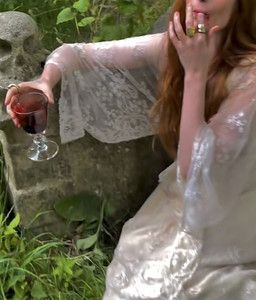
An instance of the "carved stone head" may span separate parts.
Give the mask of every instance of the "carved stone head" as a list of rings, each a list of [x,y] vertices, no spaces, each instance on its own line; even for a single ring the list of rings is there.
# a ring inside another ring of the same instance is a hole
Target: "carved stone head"
[[[42,48],[40,40],[39,31],[36,22],[28,15],[21,12],[9,11],[0,13],[0,104],[0,122],[8,117],[5,112],[5,108],[2,102],[5,96],[6,90],[2,87],[6,87],[11,83],[17,83],[30,80],[42,72],[42,64],[49,53],[47,50]]]
[[[9,11],[11,12],[4,12],[0,13],[0,85],[4,85],[2,83],[14,82],[30,80],[41,72],[42,68],[41,64],[45,59],[48,52],[44,49],[41,46],[37,24],[29,15],[19,12]]]

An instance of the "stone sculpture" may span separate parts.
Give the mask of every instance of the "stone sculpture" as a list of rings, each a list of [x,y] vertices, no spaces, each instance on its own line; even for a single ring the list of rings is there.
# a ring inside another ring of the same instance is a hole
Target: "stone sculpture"
[[[5,88],[11,83],[15,83],[32,79],[36,75],[42,70],[42,64],[49,52],[45,49],[41,45],[38,27],[35,21],[28,15],[22,12],[11,11],[0,13],[0,91],[1,94],[5,93]],[[6,116],[3,106],[0,115],[2,121]]]

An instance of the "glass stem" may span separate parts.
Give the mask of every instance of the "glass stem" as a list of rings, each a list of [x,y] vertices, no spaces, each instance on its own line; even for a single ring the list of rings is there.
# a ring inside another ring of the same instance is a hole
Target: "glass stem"
[[[46,141],[47,139],[44,134],[40,133],[38,134],[36,134],[33,139],[33,142],[36,146],[38,151],[47,151],[48,145],[47,147]]]

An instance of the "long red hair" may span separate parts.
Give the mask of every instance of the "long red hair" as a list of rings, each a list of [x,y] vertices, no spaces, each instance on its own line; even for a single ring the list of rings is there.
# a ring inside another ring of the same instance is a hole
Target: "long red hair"
[[[240,61],[244,58],[256,54],[256,0],[237,0],[237,4],[228,25],[223,33],[222,48],[213,62],[209,72],[206,89],[205,110],[205,118],[206,122],[217,112],[222,102],[228,95],[226,84],[227,77],[234,68],[239,65]],[[159,80],[157,100],[152,109],[152,116],[154,120],[158,120],[156,131],[164,147],[173,160],[176,158],[179,139],[179,131],[182,105],[184,81],[184,71],[175,48],[169,38],[167,33],[167,48],[168,58]],[[175,10],[180,12],[182,26],[185,32],[185,16],[186,0],[176,0],[170,12],[170,20],[172,20]]]

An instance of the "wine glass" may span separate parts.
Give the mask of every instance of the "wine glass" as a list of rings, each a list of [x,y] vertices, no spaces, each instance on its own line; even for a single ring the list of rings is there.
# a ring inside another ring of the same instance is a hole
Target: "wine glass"
[[[47,118],[48,98],[41,92],[34,91],[26,93],[22,94],[19,94],[13,103],[12,102],[11,108],[14,112],[22,128],[29,134],[33,136],[33,140],[32,144],[27,151],[27,156],[30,160],[38,162],[48,160],[56,156],[59,149],[58,144],[53,141],[47,139],[45,135],[44,135],[47,124]]]

